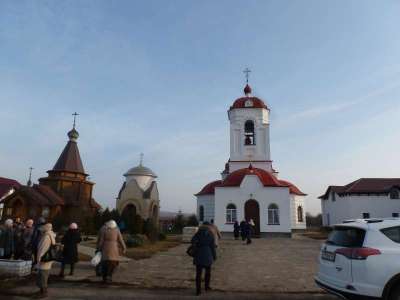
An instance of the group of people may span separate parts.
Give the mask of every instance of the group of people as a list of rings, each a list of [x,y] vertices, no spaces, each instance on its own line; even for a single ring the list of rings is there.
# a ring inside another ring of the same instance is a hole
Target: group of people
[[[238,221],[235,221],[234,226],[234,237],[237,241],[239,238],[240,235],[242,239],[242,241],[246,241],[246,244],[251,244],[252,242],[251,238],[253,233],[255,232],[255,224],[254,222],[251,218],[249,221],[243,220],[242,220],[239,225]]]
[[[39,288],[38,298],[47,296],[48,277],[53,263],[57,258],[61,263],[60,277],[64,277],[64,270],[66,265],[70,264],[70,275],[73,275],[75,264],[78,260],[77,244],[82,240],[76,223],[71,223],[67,232],[62,236],[61,243],[63,246],[62,250],[57,251],[56,235],[53,231],[52,224],[48,222],[43,218],[39,218],[36,223],[30,218],[23,223],[18,217],[14,221],[8,218],[0,227],[0,258],[10,260],[19,260],[32,261],[32,270],[37,272],[37,276],[36,283]],[[58,253],[60,257],[53,257]]]
[[[5,259],[29,259],[32,255],[32,246],[34,229],[33,224],[33,220],[31,219],[27,220],[24,225],[18,217],[15,222],[11,219],[7,219],[1,227],[0,225],[0,258]]]

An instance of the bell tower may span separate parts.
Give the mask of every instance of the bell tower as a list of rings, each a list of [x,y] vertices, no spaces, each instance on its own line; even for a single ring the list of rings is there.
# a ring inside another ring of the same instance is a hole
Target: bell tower
[[[273,172],[270,158],[269,109],[261,99],[252,95],[252,90],[248,83],[247,83],[244,89],[244,96],[236,100],[230,108],[228,112],[228,116],[230,123],[230,153],[229,168],[230,172],[243,168],[248,167],[250,163],[255,167],[263,169],[269,172]],[[247,68],[245,71],[250,72]]]

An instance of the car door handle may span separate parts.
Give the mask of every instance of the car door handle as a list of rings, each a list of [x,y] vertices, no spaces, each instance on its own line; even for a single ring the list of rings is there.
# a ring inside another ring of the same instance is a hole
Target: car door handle
[[[336,266],[336,270],[340,272],[340,270],[341,272],[343,268],[341,267]]]

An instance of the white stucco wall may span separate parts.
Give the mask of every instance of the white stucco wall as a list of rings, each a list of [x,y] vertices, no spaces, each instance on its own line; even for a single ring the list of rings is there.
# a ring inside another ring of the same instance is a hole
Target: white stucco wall
[[[291,194],[290,196],[291,198],[291,202],[290,200],[291,206],[291,223],[292,229],[305,229],[306,227],[306,221],[305,216],[306,212],[305,203],[305,197],[303,196]],[[303,222],[299,222],[298,219],[298,207],[301,206],[303,210]]]
[[[249,175],[243,179],[240,187],[217,187],[215,190],[215,223],[222,232],[233,232],[233,224],[226,224],[226,206],[231,203],[235,204],[237,209],[237,219],[239,222],[244,219],[245,215],[244,209],[246,201],[252,198],[258,202],[260,210],[260,232],[278,232],[287,233],[291,232],[290,201],[289,189],[286,187],[264,187],[261,183],[257,176]],[[274,202],[279,208],[280,225],[268,225],[268,206]]]
[[[392,213],[400,213],[400,199],[392,199],[387,195],[351,195],[342,197],[336,196],[336,201],[332,201],[332,194],[330,194],[328,199],[326,200],[321,199],[321,206],[323,217],[323,225],[328,226],[333,224],[342,223],[344,220],[362,218],[364,213],[369,213],[371,218],[383,218],[392,217]],[[328,215],[329,213],[330,224],[328,224]]]
[[[243,161],[256,160],[263,161],[270,160],[269,113],[268,109],[260,108],[244,108],[242,109],[234,109],[229,111],[230,129],[230,157],[231,161]],[[255,130],[255,145],[244,145],[245,136],[244,133],[244,125],[247,120],[251,120],[254,122]]]
[[[206,221],[210,222],[211,219],[214,219],[214,211],[215,213],[214,206],[214,195],[199,195],[201,196],[197,196],[197,214],[198,220],[200,217],[200,206],[203,206],[204,208],[204,221]]]

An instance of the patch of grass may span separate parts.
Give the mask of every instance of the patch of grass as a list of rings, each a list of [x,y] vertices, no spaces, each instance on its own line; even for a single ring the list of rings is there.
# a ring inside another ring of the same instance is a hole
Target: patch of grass
[[[153,256],[155,254],[159,252],[167,251],[169,249],[177,246],[181,243],[179,239],[175,237],[167,237],[167,239],[162,241],[158,241],[153,243],[149,242],[146,242],[141,246],[134,248],[128,248],[126,253],[125,255],[129,258],[137,260],[149,258]]]

